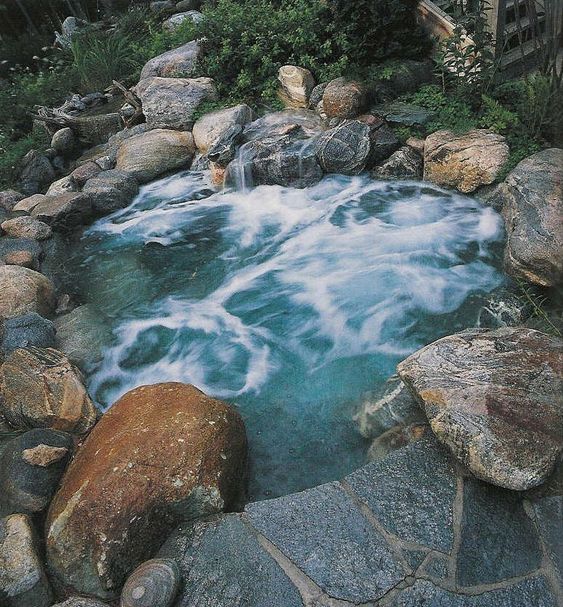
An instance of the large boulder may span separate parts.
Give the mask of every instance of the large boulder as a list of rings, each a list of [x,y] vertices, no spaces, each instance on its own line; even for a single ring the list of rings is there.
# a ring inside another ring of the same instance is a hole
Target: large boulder
[[[1,223],[2,230],[11,237],[20,238],[24,238],[41,241],[50,238],[52,234],[52,230],[50,226],[33,218],[26,216],[16,217],[5,221]]]
[[[209,78],[168,78],[154,77],[142,81],[137,85],[137,90],[142,103],[143,111],[149,128],[166,128],[182,130],[188,130],[192,128],[194,120],[194,115],[199,106],[205,101],[215,100],[217,96],[216,88],[213,80]]]
[[[511,275],[542,286],[551,286],[559,284],[563,279],[563,150],[554,148],[544,150],[520,162],[499,187],[494,197],[500,199],[507,232],[507,242],[505,252],[505,268]]]
[[[196,147],[202,154],[206,154],[213,143],[230,128],[236,125],[245,125],[253,120],[254,114],[251,108],[247,104],[243,104],[228,108],[206,114],[196,121],[192,131]]]
[[[278,79],[281,85],[280,98],[286,107],[295,108],[308,108],[310,95],[315,86],[315,81],[313,75],[309,70],[299,67],[291,65],[286,65],[279,68]]]
[[[32,312],[36,312],[43,316],[51,316],[54,311],[55,303],[55,293],[53,285],[50,280],[43,275],[33,270],[17,266],[0,266],[0,316],[8,318],[18,316]]]
[[[2,354],[8,354],[16,349],[30,346],[45,347],[50,347],[54,346],[55,340],[55,328],[52,322],[34,312],[3,320],[0,318],[0,350]]]
[[[47,429],[33,429],[12,439],[5,448],[0,459],[0,485],[2,489],[0,496],[0,517],[15,513],[31,514],[45,510],[49,504],[71,455],[73,444],[71,435],[63,432]]]
[[[138,182],[143,183],[150,181],[160,175],[173,170],[183,168],[189,168],[195,152],[195,147],[193,137],[191,133],[172,130],[156,129],[136,135],[125,140],[118,148],[116,168],[131,174]]]
[[[19,201],[14,205],[13,210],[14,212],[23,213],[29,214],[39,203],[46,199],[46,195],[38,193],[24,198]]]
[[[56,195],[48,195],[31,210],[31,216],[51,226],[54,230],[61,231],[67,231],[84,224],[88,223],[92,217],[92,202],[89,196],[81,192],[70,192]]]
[[[79,370],[73,366],[65,355],[55,349],[47,348],[28,347],[16,350],[9,355],[0,369],[0,391],[2,395],[0,410],[8,421],[17,428],[50,428],[79,434],[88,432],[96,422],[97,411],[86,390]]]
[[[323,110],[328,118],[352,119],[362,114],[367,102],[367,92],[363,84],[343,78],[339,78],[330,82],[325,89],[323,95]]]
[[[41,561],[38,542],[29,517],[23,514],[15,514],[0,520],[0,599],[2,607],[51,607],[53,600],[53,595]]]
[[[103,171],[88,180],[85,184],[82,191],[90,197],[94,214],[99,215],[104,215],[113,212],[130,204],[139,191],[138,183],[130,173],[115,169]]]
[[[19,178],[19,188],[22,193],[29,195],[35,194],[45,190],[56,177],[55,171],[47,157],[41,153],[35,150],[31,150],[24,157],[21,162]]]
[[[539,484],[549,475],[563,447],[563,359],[561,355],[563,340],[530,329],[518,328],[504,328],[493,330],[470,330],[443,338],[416,352],[398,366],[398,372],[422,405],[435,435],[451,449],[452,453],[478,477],[491,483],[513,490],[524,490]]]
[[[424,158],[424,179],[441,186],[453,187],[464,193],[474,192],[479,187],[493,183],[502,168],[508,159],[509,149],[504,137],[488,130],[476,129],[462,135],[458,135],[446,130],[438,131],[428,136],[425,141]]]
[[[371,174],[373,178],[388,180],[418,180],[422,178],[423,168],[423,160],[421,155],[409,146],[404,146],[395,152],[386,160],[378,166],[374,168]]]
[[[248,141],[278,136],[286,134],[299,127],[304,135],[308,137],[314,136],[322,132],[326,129],[320,116],[311,110],[297,109],[287,109],[282,111],[267,114],[245,126],[244,131],[244,140]]]
[[[197,41],[192,41],[179,47],[166,52],[151,59],[145,64],[141,71],[140,80],[153,77],[182,77],[186,78],[192,76],[201,51],[201,44]]]
[[[167,383],[137,388],[124,395],[101,419],[81,447],[67,470],[49,511],[47,521],[47,558],[52,579],[65,589],[105,598],[113,598],[126,577],[139,564],[151,556],[175,524],[235,507],[239,504],[246,465],[246,440],[243,422],[237,412],[226,404],[208,397],[192,386],[176,383]]]
[[[316,143],[317,151],[317,157],[321,166],[325,172],[352,175],[358,174],[364,169],[370,153],[370,129],[367,124],[354,120],[350,120],[342,123],[336,127],[328,130],[320,135]]]

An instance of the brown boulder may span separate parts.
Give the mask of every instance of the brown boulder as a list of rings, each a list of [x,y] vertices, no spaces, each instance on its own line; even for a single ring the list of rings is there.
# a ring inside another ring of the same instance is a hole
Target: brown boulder
[[[53,285],[47,277],[33,270],[18,266],[0,266],[0,316],[10,318],[32,312],[36,312],[43,316],[49,316],[53,313],[55,305],[55,293]]]
[[[66,356],[57,350],[50,348],[29,347],[15,350],[6,359],[0,370],[0,388],[3,399],[1,403],[2,413],[9,422],[19,428],[49,428],[76,433],[85,433],[95,424],[97,412],[84,386],[80,371],[72,365]]]
[[[520,328],[503,328],[494,330],[473,329],[442,338],[414,353],[398,366],[399,375],[422,405],[434,433],[473,474],[486,481],[513,490],[524,490],[538,485],[546,479],[563,449],[563,340],[530,329]]]
[[[493,183],[502,168],[508,159],[509,149],[504,137],[490,131],[477,129],[461,135],[444,130],[433,133],[426,138],[424,148],[424,179],[438,185],[455,188],[464,193],[474,192],[479,187]]]
[[[47,560],[53,578],[63,589],[106,598],[114,598],[124,580],[138,564],[151,557],[175,524],[239,506],[246,465],[246,440],[243,422],[238,413],[225,403],[208,397],[194,387],[179,383],[166,383],[136,388],[125,395],[104,415],[88,437],[67,470],[47,516]]]
[[[323,110],[328,118],[341,118],[348,119],[355,118],[361,114],[365,108],[367,101],[367,93],[365,88],[361,83],[353,81],[349,81],[344,78],[339,78],[330,82],[324,91],[323,96]]]

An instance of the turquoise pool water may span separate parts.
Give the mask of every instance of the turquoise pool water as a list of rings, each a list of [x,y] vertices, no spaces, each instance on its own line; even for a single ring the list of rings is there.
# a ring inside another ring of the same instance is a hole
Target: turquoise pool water
[[[475,324],[483,295],[502,284],[498,252],[503,235],[499,216],[473,199],[420,183],[379,182],[365,177],[331,176],[305,191],[265,185],[243,192],[213,192],[204,174],[187,172],[147,185],[129,207],[95,223],[83,236],[71,259],[73,282],[82,299],[108,318],[114,336],[108,341],[103,362],[87,377],[93,397],[105,408],[136,385],[173,380],[191,382],[207,393],[229,401],[239,408],[248,427],[251,461],[250,492],[253,499],[277,496],[340,477],[363,463],[367,446],[352,420],[364,393],[378,389],[400,360],[419,347],[443,335]]]

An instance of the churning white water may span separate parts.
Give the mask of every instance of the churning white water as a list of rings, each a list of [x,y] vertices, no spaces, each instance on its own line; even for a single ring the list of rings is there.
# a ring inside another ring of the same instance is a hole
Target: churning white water
[[[174,380],[192,383],[208,393],[238,405],[247,425],[252,456],[251,493],[254,498],[286,493],[341,476],[362,463],[366,447],[350,419],[364,391],[376,389],[394,370],[395,364],[417,348],[445,334],[475,324],[482,296],[502,283],[495,252],[502,234],[500,217],[473,199],[423,184],[374,181],[366,177],[331,176],[305,191],[266,185],[243,192],[211,192],[203,174],[186,172],[146,186],[129,207],[97,222],[85,233],[75,257],[75,273],[84,299],[109,318],[114,336],[99,367],[88,378],[95,398],[105,406],[136,385]]]

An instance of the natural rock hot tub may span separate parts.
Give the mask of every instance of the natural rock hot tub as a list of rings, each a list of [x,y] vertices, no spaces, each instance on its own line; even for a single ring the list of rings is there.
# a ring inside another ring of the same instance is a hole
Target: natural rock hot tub
[[[112,329],[113,337],[107,339],[104,361],[90,369],[88,380],[92,396],[105,407],[134,386],[173,380],[192,383],[207,393],[236,404],[245,420],[250,443],[250,497],[256,499],[285,494],[344,476],[365,462],[366,443],[352,420],[365,393],[377,390],[394,371],[397,363],[422,345],[476,323],[484,295],[503,283],[498,253],[502,233],[500,216],[475,200],[422,183],[384,182],[362,177],[328,176],[317,185],[303,190],[264,185],[247,191],[213,192],[204,173],[186,172],[147,185],[129,207],[102,219],[87,230],[75,248],[67,268],[74,289]]]

